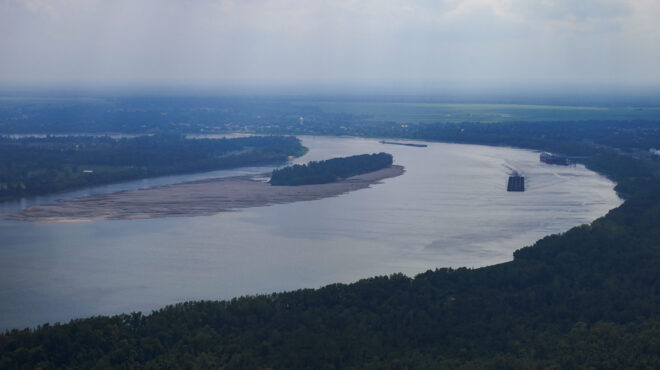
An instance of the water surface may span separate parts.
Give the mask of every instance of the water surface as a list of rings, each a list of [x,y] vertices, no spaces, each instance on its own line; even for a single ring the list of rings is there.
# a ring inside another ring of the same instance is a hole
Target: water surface
[[[620,203],[609,180],[580,166],[566,167],[539,163],[538,153],[517,149],[467,145],[432,143],[426,148],[386,145],[372,139],[302,136],[303,142],[311,150],[297,163],[340,156],[386,151],[394,155],[395,163],[405,166],[406,174],[366,189],[332,198],[249,209],[210,216],[142,220],[47,224],[0,220],[0,328],[22,327],[86,316],[150,310],[186,300],[230,298],[236,296],[319,286],[334,282],[350,282],[375,275],[399,272],[411,275],[436,267],[478,267],[511,260],[513,251],[549,234],[565,231],[571,227],[592,221]],[[4,213],[55,199],[216,177],[266,172],[273,167],[255,167],[137,181],[0,205]],[[527,192],[506,193],[507,174],[515,170],[526,176]]]

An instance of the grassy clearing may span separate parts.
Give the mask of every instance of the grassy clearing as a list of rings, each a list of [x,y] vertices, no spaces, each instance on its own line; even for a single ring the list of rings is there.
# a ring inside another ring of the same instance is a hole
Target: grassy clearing
[[[654,107],[605,107],[583,106],[530,105],[512,104],[457,104],[409,102],[405,103],[377,102],[370,102],[310,101],[304,101],[296,104],[318,107],[328,113],[345,113],[363,116],[368,120],[379,121],[392,121],[405,123],[462,122],[478,122],[551,121],[617,120],[660,120],[660,108]]]

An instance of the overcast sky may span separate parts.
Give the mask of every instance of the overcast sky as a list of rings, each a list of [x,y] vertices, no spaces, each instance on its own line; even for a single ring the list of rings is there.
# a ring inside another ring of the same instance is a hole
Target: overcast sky
[[[439,84],[458,86],[546,84],[551,85],[631,85],[660,86],[660,0],[437,0],[402,1],[396,0],[235,0],[0,0],[0,82],[4,84],[58,84],[88,86],[103,84],[130,85],[170,84],[210,86],[228,84],[243,85],[386,85],[427,86]]]

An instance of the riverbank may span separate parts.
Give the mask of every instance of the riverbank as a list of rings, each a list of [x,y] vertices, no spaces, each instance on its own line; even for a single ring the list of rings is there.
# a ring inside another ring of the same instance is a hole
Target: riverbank
[[[280,165],[305,154],[307,150],[295,136],[255,136],[238,138],[188,139],[181,135],[149,135],[117,139],[110,137],[84,136],[67,136],[25,137],[20,138],[0,137],[0,201],[10,201],[92,187],[163,176],[168,176],[251,166]]]
[[[259,179],[269,175],[242,176],[207,180],[136,190],[97,195],[61,201],[57,203],[30,207],[19,212],[7,214],[9,218],[22,221],[61,222],[73,222],[107,220],[148,219],[154,218],[204,216],[245,208],[265,206],[326,198],[369,187],[385,179],[402,175],[405,171],[403,166],[394,165],[384,169],[348,178],[334,183],[296,186],[272,186]]]

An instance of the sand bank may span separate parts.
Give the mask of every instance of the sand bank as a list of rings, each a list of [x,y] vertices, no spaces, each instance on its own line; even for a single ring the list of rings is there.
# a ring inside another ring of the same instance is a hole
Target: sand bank
[[[232,177],[178,184],[146,189],[118,192],[60,201],[54,204],[35,206],[6,216],[12,219],[26,221],[59,222],[68,222],[91,221],[107,219],[138,219],[211,215],[243,208],[256,207],[326,198],[365,188],[384,179],[401,175],[404,171],[404,167],[395,165],[381,170],[345,179],[334,183],[313,185],[291,186],[273,186],[257,179],[265,175]]]

